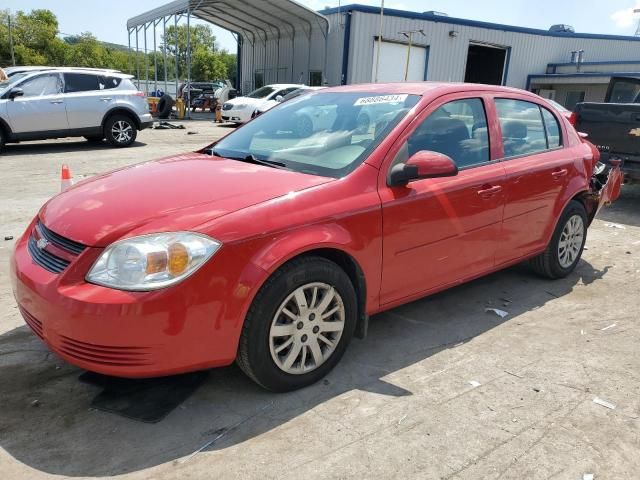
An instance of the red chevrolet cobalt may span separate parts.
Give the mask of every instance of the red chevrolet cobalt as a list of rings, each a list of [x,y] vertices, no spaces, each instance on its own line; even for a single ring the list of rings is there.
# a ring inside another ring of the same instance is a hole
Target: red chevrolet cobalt
[[[619,168],[594,176],[598,154],[549,103],[534,94],[514,89],[471,84],[405,83],[349,86],[322,90],[285,102],[201,151],[132,166],[83,181],[46,203],[17,243],[11,263],[15,297],[28,326],[54,351],[69,362],[88,370],[124,377],[160,376],[237,363],[249,376],[268,390],[284,391],[302,387],[320,379],[337,364],[353,335],[365,333],[368,316],[526,260],[541,274],[553,279],[569,275],[581,257],[588,226],[602,203],[617,199],[621,181]]]

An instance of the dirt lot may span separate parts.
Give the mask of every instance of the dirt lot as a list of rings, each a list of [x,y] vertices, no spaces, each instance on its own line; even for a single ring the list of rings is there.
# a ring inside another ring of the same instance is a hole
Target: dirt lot
[[[75,177],[91,175],[114,168],[196,148],[229,131],[208,122],[191,122],[186,130],[142,131],[134,148],[118,150],[74,140],[8,146],[0,158],[0,470],[2,479],[121,476],[128,479],[243,478],[353,478],[582,479],[585,473],[594,473],[596,479],[632,479],[640,476],[640,305],[640,186],[624,188],[621,200],[599,215],[590,230],[585,254],[573,276],[554,282],[539,279],[523,267],[516,267],[374,317],[366,340],[354,340],[340,365],[323,382],[301,391],[278,395],[265,392],[248,380],[235,366],[213,371],[197,392],[159,424],[145,424],[88,408],[98,388],[78,382],[79,370],[58,360],[24,325],[12,299],[7,266],[13,241],[2,241],[5,235],[19,236],[40,205],[59,190],[59,165],[68,162]],[[484,310],[488,305],[509,311],[504,320]],[[596,396],[616,405],[615,410],[593,403]]]

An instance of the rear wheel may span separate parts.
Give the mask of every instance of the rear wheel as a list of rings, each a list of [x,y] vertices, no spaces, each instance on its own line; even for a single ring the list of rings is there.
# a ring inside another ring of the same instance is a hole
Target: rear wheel
[[[106,139],[112,146],[119,147],[126,147],[130,145],[135,141],[137,134],[137,127],[131,118],[125,115],[114,115],[107,120],[105,124],[104,131]]]
[[[1,153],[3,149],[5,144],[5,133],[3,129],[1,127],[0,129],[0,151]]]
[[[338,363],[352,337],[357,317],[357,302],[354,288],[348,276],[337,264],[321,257],[307,257],[290,262],[273,274],[256,295],[245,321],[240,341],[237,363],[248,376],[265,388],[274,391],[288,391],[304,387],[321,379]]]
[[[579,201],[571,201],[563,213],[557,225],[551,240],[545,251],[530,261],[533,270],[545,277],[553,279],[565,277],[574,270],[582,254],[586,238],[588,220],[584,206]]]

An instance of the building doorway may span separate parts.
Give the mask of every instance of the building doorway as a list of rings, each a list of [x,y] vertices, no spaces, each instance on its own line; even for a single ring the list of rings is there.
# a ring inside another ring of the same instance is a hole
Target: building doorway
[[[466,66],[465,77],[464,81],[468,83],[478,83],[494,85],[502,85],[504,81],[505,67],[507,55],[507,48],[483,44],[469,44]]]

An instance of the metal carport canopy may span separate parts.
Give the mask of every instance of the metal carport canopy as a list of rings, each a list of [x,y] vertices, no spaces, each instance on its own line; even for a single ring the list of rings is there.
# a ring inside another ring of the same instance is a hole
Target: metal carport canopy
[[[241,35],[246,38],[251,37],[262,40],[266,37],[272,38],[288,34],[295,35],[296,31],[302,31],[309,36],[314,27],[318,27],[326,37],[330,25],[325,17],[297,2],[289,0],[176,0],[127,20],[127,29],[131,30],[169,16],[189,13],[193,16]]]

